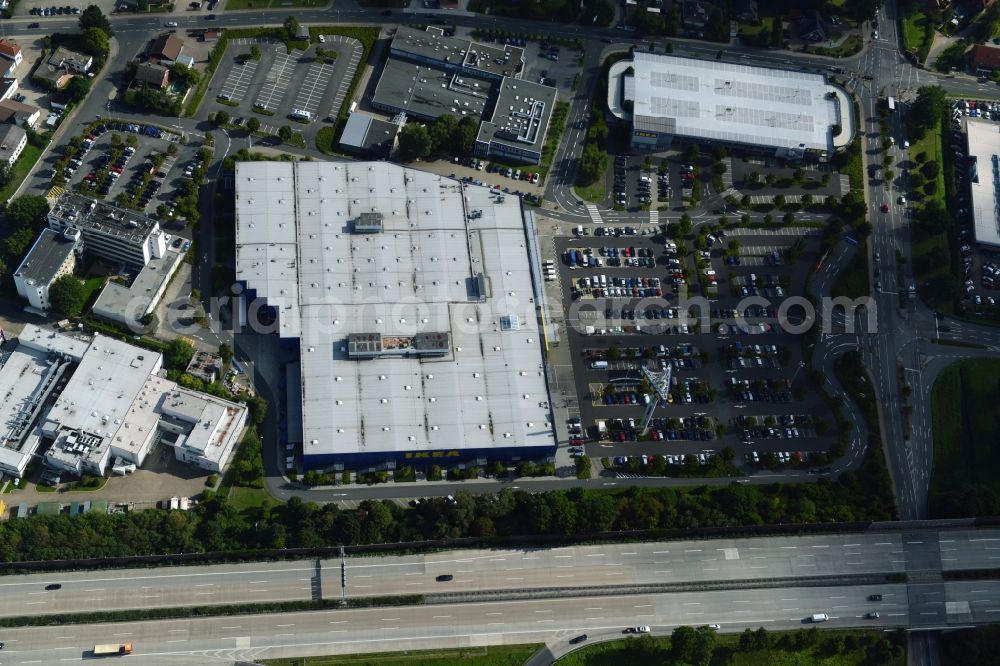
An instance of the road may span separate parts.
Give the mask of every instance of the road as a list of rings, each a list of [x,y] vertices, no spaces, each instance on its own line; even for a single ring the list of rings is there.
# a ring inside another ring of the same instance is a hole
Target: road
[[[426,554],[346,557],[347,590],[341,588],[341,559],[306,560],[26,575],[0,578],[0,617],[140,609],[285,601],[392,596],[402,594],[446,595],[590,588],[615,588],[727,581],[755,581],[915,572],[1000,568],[1000,530],[961,530],[859,533],[593,545],[572,547],[443,551]],[[53,582],[62,586],[57,590],[44,589]],[[453,580],[439,581],[437,577],[451,574]]]
[[[739,632],[745,628],[792,629],[808,626],[804,619],[816,612],[831,616],[824,628],[860,626],[886,628],[909,626],[914,618],[936,617],[940,625],[992,621],[1000,610],[1000,581],[979,581],[947,584],[942,593],[909,600],[907,588],[902,584],[808,588],[786,587],[777,589],[601,596],[381,608],[88,625],[7,629],[3,635],[6,645],[2,663],[62,664],[85,660],[95,641],[131,641],[136,649],[131,659],[146,664],[216,664],[265,658],[545,642],[557,648],[585,630],[592,640],[620,636],[624,627],[640,624],[651,626],[654,634],[666,635],[677,625],[720,624],[725,632]],[[868,595],[883,594],[883,602],[870,602]],[[878,609],[879,619],[865,619],[865,614]]]

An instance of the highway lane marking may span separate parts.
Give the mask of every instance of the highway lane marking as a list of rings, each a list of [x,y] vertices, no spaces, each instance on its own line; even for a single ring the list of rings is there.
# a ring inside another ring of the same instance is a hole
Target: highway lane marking
[[[252,590],[248,590],[248,592],[253,593],[265,593],[269,591],[266,589],[250,589]],[[372,587],[370,586],[353,586],[356,587]]]
[[[293,624],[279,624],[275,626],[279,628],[284,628],[296,626]]]
[[[225,626],[220,628],[227,630],[232,630],[239,629],[242,627],[238,626]]]
[[[799,599],[795,598],[790,598],[788,599],[782,598],[781,601],[796,601]]]
[[[603,609],[599,607],[598,607],[590,607],[583,609],[586,611],[598,611]]]
[[[418,575],[423,575],[423,573],[421,572],[408,572],[403,575],[409,576]]]
[[[860,547],[861,545],[862,544],[858,544],[854,543],[856,544],[843,544],[842,547]]]
[[[566,578],[573,577],[573,575],[571,574],[565,574],[563,575],[557,575],[556,578]]]
[[[174,640],[169,640],[166,642],[171,643],[186,642],[189,640],[187,639],[172,639]]]
[[[105,588],[96,588],[94,589],[86,589],[83,591],[88,592],[92,592],[105,591]]]
[[[36,602],[26,602],[25,605],[35,605],[47,603],[44,601],[38,601]]]
[[[566,558],[570,558],[575,557],[572,555],[555,555],[554,558],[557,559]]]
[[[210,586],[214,586],[214,583],[203,583],[201,584],[196,584],[195,587],[201,587]]]
[[[972,590],[971,593],[985,593],[989,591],[987,590],[984,589],[980,590]]]
[[[829,545],[813,545],[810,547],[815,548],[829,548]]]
[[[654,571],[655,574],[668,574],[672,573],[672,570],[661,570],[657,571]]]
[[[187,631],[186,629],[171,629],[173,630],[168,630],[168,633],[183,633]]]
[[[72,583],[117,582],[195,577],[239,575],[254,574],[268,574],[298,571],[314,571],[314,568],[291,568],[289,569],[261,570],[218,572],[174,574],[101,578],[77,580],[67,580],[63,582]],[[30,585],[35,585],[36,583],[19,582],[21,583],[0,583],[0,587],[6,587]]]
[[[507,577],[506,580],[517,581],[522,581],[525,579],[522,577]]]
[[[653,554],[669,554],[670,551],[653,551],[652,555]]]
[[[704,552],[700,549],[690,549],[683,552],[687,553],[691,553]]]
[[[681,605],[703,605],[699,602],[685,602]]]
[[[595,554],[588,554],[587,557],[605,557],[606,555],[602,553],[599,553]]]
[[[211,595],[215,593],[210,591],[208,592],[197,592],[194,594],[199,595]]]
[[[888,542],[878,542],[873,545],[880,546],[889,546],[893,545],[892,543]]]
[[[622,555],[637,555],[637,553],[635,552],[623,552]]]
[[[278,633],[280,634],[275,634],[275,637],[287,637],[294,636],[294,634],[292,633]],[[169,641],[167,642],[171,642],[173,641]]]
[[[953,543],[956,541],[952,539],[945,540],[939,538],[939,543]]]
[[[635,605],[634,608],[649,608],[653,606],[650,604],[646,604],[644,605]]]
[[[544,609],[542,610],[536,610],[533,612],[538,613],[549,613],[554,612],[550,609]]]
[[[782,546],[779,548],[784,549],[797,549],[797,546]]]
[[[536,620],[536,623],[553,623],[556,621],[551,619],[547,619],[545,620]]]
[[[487,612],[487,615],[490,616],[495,616],[502,615],[502,612]]]
[[[256,581],[251,581],[247,584],[264,584],[268,582],[267,580],[260,580]]]
[[[486,626],[502,626],[506,623],[502,622],[491,622]]]
[[[451,615],[434,615],[436,616],[431,616],[435,619],[448,619],[452,617]]]
[[[399,618],[381,618],[381,621],[398,621],[401,619]],[[287,625],[290,626],[294,626],[292,625]]]

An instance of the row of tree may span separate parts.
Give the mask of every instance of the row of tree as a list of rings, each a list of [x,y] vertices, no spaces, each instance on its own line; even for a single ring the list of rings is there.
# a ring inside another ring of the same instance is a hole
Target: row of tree
[[[364,501],[355,509],[341,509],[334,504],[320,506],[293,498],[286,504],[239,511],[224,498],[208,490],[196,510],[187,512],[150,511],[116,515],[42,516],[0,523],[0,561],[60,559],[265,548],[313,547],[409,541],[469,536],[570,535],[574,533],[808,522],[887,520],[894,515],[883,494],[872,490],[880,481],[873,477],[866,462],[859,471],[843,473],[836,481],[821,477],[815,484],[705,486],[689,488],[632,488],[621,491],[575,489],[534,494],[508,488],[492,496],[456,492],[454,501],[429,500],[410,510],[388,501]],[[252,477],[255,454],[248,456],[247,477]]]
[[[477,120],[472,116],[464,116],[460,121],[454,115],[448,114],[441,116],[428,125],[415,122],[408,123],[400,133],[399,148],[401,160],[409,162],[418,159],[453,156],[467,157],[473,154],[479,127]]]

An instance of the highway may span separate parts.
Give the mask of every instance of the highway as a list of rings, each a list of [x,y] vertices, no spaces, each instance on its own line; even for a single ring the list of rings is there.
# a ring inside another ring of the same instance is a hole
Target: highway
[[[130,660],[146,664],[216,664],[273,657],[360,653],[406,649],[454,648],[496,644],[541,643],[557,646],[586,630],[591,640],[620,635],[624,627],[640,624],[651,625],[654,634],[668,634],[676,625],[720,624],[723,631],[736,632],[760,626],[773,630],[808,627],[805,618],[814,613],[827,613],[830,617],[824,628],[861,626],[887,628],[908,626],[917,618],[936,621],[936,626],[962,626],[970,622],[992,622],[1000,611],[1000,581],[948,583],[941,592],[916,595],[903,584],[807,588],[785,587],[780,589],[599,596],[364,609],[88,625],[10,629],[1,634],[7,645],[0,657],[0,664],[63,664],[86,660],[95,642],[131,641],[136,649]],[[882,602],[868,601],[869,594],[883,594]],[[867,620],[865,614],[877,609],[881,617]]]
[[[444,551],[417,555],[347,557],[347,594],[341,587],[341,559],[308,560],[23,575],[0,577],[0,617],[298,600],[392,596],[403,594],[437,595],[616,587],[883,574],[939,572],[945,570],[1000,568],[1000,530],[932,530],[906,534],[894,531],[862,533],[591,545],[575,547]],[[44,589],[53,582],[62,586],[57,590]],[[452,581],[438,581],[441,575],[452,575]]]

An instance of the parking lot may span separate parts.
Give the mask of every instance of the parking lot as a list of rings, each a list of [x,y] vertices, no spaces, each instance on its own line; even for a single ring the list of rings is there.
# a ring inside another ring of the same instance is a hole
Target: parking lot
[[[195,160],[198,146],[180,144],[178,136],[153,126],[112,121],[95,125],[79,144],[71,141],[64,154],[70,161],[62,174],[66,181],[64,187],[110,201],[114,201],[153,216],[161,204],[169,208],[172,200],[174,188],[190,176],[190,164]],[[170,223],[170,216],[165,216],[164,222]]]
[[[261,132],[275,134],[280,126],[289,124],[289,120],[297,121],[296,129],[309,136],[315,133],[323,122],[336,117],[363,55],[363,46],[358,40],[337,36],[323,36],[321,43],[315,44],[305,51],[294,50],[289,54],[283,44],[265,39],[240,38],[232,40],[209,88],[209,94],[201,109],[204,114],[225,110],[240,124],[256,115],[261,124]],[[254,44],[261,50],[261,59],[257,61],[248,57]],[[324,50],[324,58],[317,60],[316,55],[319,48]]]
[[[706,474],[719,467],[731,448],[734,463],[751,473],[760,468],[800,467],[814,471],[822,468],[836,432],[831,411],[821,398],[805,389],[799,338],[781,329],[777,307],[797,283],[803,285],[808,265],[818,257],[818,238],[796,231],[787,233],[737,229],[716,237],[705,252],[684,253],[660,231],[601,225],[574,226],[571,237],[554,237],[551,277],[546,283],[551,301],[562,300],[567,312],[565,344],[569,345],[580,423],[569,432],[569,440],[594,459],[607,459],[613,474],[628,476],[651,474]],[[686,319],[682,299],[702,293],[709,299],[703,308],[694,306]],[[649,381],[669,372],[671,381],[660,401]],[[657,404],[645,432],[643,418],[652,402]],[[746,301],[749,297],[766,300],[767,306]],[[787,261],[793,249],[798,259]]]

